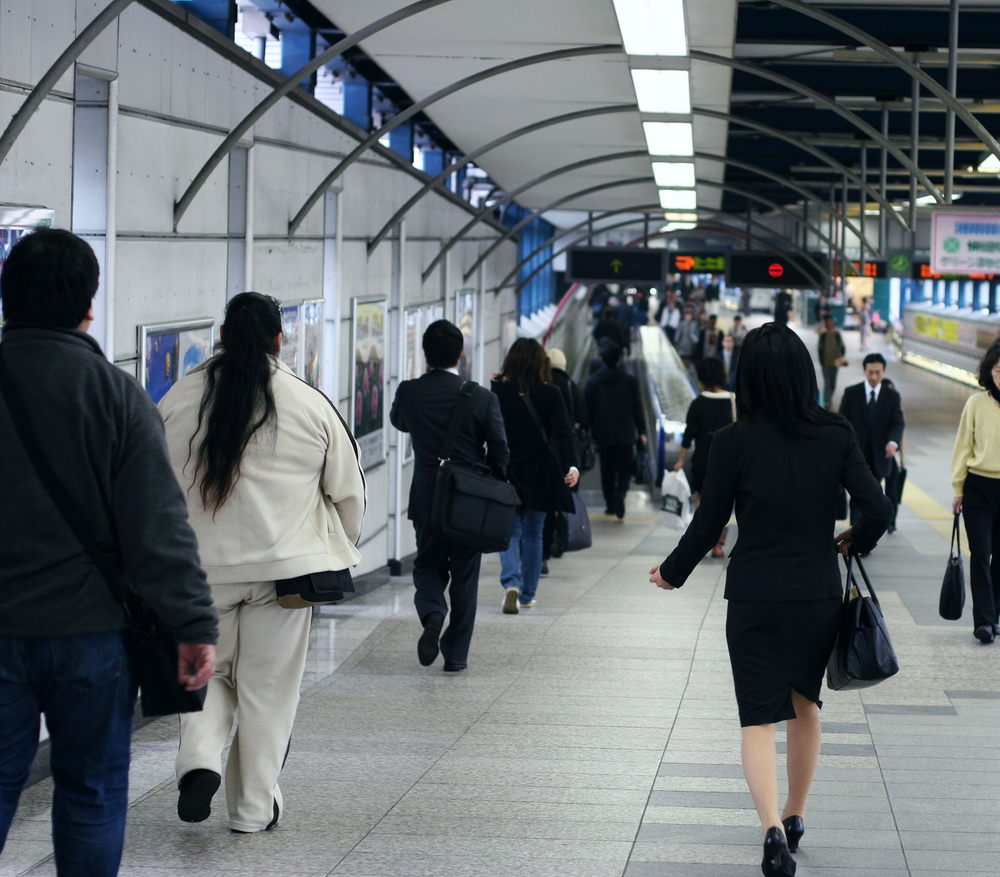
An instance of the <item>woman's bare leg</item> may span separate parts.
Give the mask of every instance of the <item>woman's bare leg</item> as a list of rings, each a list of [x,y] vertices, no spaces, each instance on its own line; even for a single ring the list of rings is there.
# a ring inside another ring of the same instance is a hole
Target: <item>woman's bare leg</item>
[[[781,826],[778,807],[777,764],[775,741],[775,724],[742,727],[742,764],[748,786],[761,822],[762,831],[765,835],[770,827]]]
[[[796,718],[787,722],[787,768],[789,784],[789,795],[782,815],[782,819],[795,815],[804,817],[807,799],[820,756],[821,740],[821,726],[818,706],[797,692],[793,690],[792,697]]]

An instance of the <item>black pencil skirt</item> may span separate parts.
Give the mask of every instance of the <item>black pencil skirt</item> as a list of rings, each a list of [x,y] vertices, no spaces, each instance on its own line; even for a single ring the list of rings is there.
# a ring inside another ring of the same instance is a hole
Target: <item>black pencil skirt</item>
[[[792,689],[821,707],[820,694],[826,667],[833,648],[840,622],[842,602],[841,597],[820,600],[779,602],[728,601],[726,633],[741,723],[742,727],[774,723],[796,718],[791,696]]]

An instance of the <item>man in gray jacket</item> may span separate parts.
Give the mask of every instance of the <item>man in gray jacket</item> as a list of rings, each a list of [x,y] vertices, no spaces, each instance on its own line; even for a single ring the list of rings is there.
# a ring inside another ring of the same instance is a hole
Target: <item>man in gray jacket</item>
[[[179,682],[191,691],[204,687],[213,671],[217,621],[182,495],[167,458],[162,423],[151,400],[133,379],[107,361],[87,330],[93,318],[91,304],[98,285],[98,264],[88,244],[66,231],[41,229],[23,238],[11,250],[0,277],[4,322],[0,352],[8,379],[24,399],[43,454],[101,548],[119,557],[137,593],[179,640]],[[132,723],[137,689],[123,644],[124,613],[37,475],[0,396],[0,765],[0,851],[4,844],[38,745],[41,714],[46,717],[55,790],[52,814],[56,866],[60,877],[107,877],[117,874],[124,837]]]

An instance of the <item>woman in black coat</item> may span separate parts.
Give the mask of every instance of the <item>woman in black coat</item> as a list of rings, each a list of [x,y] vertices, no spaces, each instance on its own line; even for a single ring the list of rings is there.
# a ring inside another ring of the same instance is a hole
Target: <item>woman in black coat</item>
[[[550,376],[548,359],[542,346],[534,339],[522,338],[514,342],[491,388],[499,400],[510,453],[507,476],[518,488],[522,501],[516,517],[509,548],[501,553],[501,583],[504,587],[503,612],[515,615],[521,609],[536,606],[535,596],[542,565],[542,542],[545,517],[548,511],[574,511],[574,504],[570,489],[578,482],[579,474],[573,433],[561,391],[548,381]]]
[[[718,538],[735,505],[739,534],[727,572],[727,638],[742,729],[743,768],[765,835],[763,869],[764,875],[794,875],[794,853],[803,834],[806,801],[820,753],[820,693],[824,670],[836,638],[843,596],[837,551],[853,547],[862,554],[871,551],[892,519],[892,505],[872,475],[847,420],[820,407],[814,367],[802,341],[789,328],[770,323],[748,333],[742,348],[736,386],[738,421],[715,433],[698,511],[674,552],[650,573],[650,581],[667,590],[680,587]],[[775,723],[787,720],[789,796],[779,816],[775,740]],[[858,504],[862,518],[834,538],[839,486],[844,486]]]

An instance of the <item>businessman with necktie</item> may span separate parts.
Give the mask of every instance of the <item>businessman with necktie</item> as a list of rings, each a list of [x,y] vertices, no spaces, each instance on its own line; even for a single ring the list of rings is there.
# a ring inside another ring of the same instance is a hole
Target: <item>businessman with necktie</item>
[[[859,384],[847,387],[844,391],[839,411],[853,425],[866,460],[875,478],[881,482],[889,476],[892,462],[901,444],[905,425],[899,392],[883,383],[887,361],[880,353],[871,353],[863,359],[866,380]],[[852,499],[850,512],[852,524],[858,514]]]

